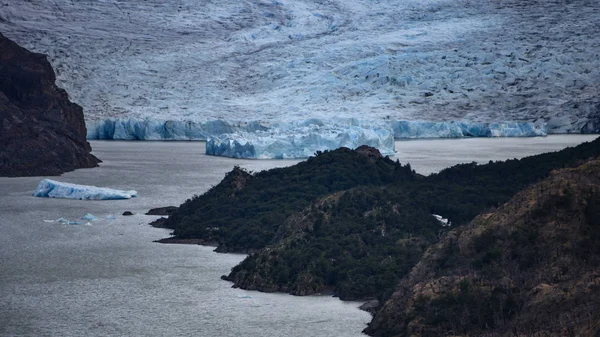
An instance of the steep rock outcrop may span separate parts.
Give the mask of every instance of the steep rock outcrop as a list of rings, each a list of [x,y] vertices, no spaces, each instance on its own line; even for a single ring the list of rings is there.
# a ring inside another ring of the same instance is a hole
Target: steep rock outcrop
[[[401,280],[396,291],[376,315],[366,332],[374,336],[600,336],[600,160],[592,160],[577,168],[554,171],[551,176],[519,193],[495,212],[480,215],[468,226],[452,231],[439,243],[429,249],[407,277]]]
[[[66,91],[55,86],[55,74],[45,55],[30,52],[0,34],[0,176],[20,176],[57,175],[79,168],[97,167],[100,161],[90,153],[91,148],[86,139],[86,129],[81,107],[69,101]]]

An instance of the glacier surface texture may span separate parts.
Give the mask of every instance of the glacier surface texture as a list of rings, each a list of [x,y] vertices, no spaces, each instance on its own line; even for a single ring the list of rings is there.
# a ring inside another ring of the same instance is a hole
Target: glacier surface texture
[[[104,200],[129,199],[136,196],[137,192],[133,190],[128,191],[82,185],[61,182],[49,179],[43,179],[38,185],[33,193],[33,196],[40,197],[61,198],[87,200]]]
[[[497,136],[526,134],[599,132],[600,124],[600,1],[585,0],[505,1],[489,0],[325,0],[205,0],[180,0],[167,2],[156,0],[103,1],[41,0],[26,1],[0,0],[0,32],[31,50],[47,54],[57,74],[58,84],[69,92],[72,100],[84,107],[91,138],[133,139],[204,139],[239,133],[238,144],[246,132],[264,131],[261,124],[316,118],[327,120],[340,117],[390,122],[396,138],[473,135]],[[506,121],[517,121],[519,126],[506,125]]]

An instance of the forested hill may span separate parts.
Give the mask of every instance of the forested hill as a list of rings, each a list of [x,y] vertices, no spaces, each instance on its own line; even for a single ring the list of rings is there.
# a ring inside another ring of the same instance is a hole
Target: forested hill
[[[592,160],[577,168],[556,171],[547,179],[522,191],[494,212],[481,214],[468,226],[453,230],[426,252],[420,261],[407,276],[403,277],[392,297],[375,316],[366,332],[377,336],[600,336],[600,160]]]
[[[274,242],[274,236],[280,224],[291,215],[303,209],[316,199],[325,195],[359,186],[381,186],[396,182],[417,180],[420,176],[414,173],[409,166],[403,166],[387,157],[382,157],[378,150],[364,146],[354,150],[344,148],[322,153],[294,166],[269,170],[251,174],[237,167],[227,174],[223,181],[204,194],[188,200],[167,220],[165,227],[174,229],[175,236],[179,238],[198,238],[208,243],[216,243],[220,252],[249,252],[260,249]]]
[[[282,291],[301,295],[331,291],[343,299],[388,298],[398,282],[419,260],[424,251],[448,232],[431,214],[439,214],[450,219],[453,227],[468,224],[478,213],[500,206],[521,189],[548,176],[553,169],[578,166],[587,159],[600,156],[600,139],[572,148],[522,159],[478,165],[472,164],[459,165],[427,177],[415,174],[410,168],[381,157],[367,148],[357,151],[342,149],[321,154],[295,166],[251,174],[236,168],[219,184],[203,195],[189,200],[167,221],[178,238],[196,238],[203,242],[217,244],[220,251],[256,252],[234,268],[227,278],[240,287],[268,291]]]

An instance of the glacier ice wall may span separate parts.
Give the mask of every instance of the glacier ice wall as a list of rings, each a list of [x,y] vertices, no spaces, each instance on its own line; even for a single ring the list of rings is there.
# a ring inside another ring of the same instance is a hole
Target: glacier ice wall
[[[458,122],[437,122],[415,121],[395,121],[391,123],[394,133],[396,139],[429,138],[451,138],[474,137],[527,137],[544,136],[547,134],[543,127],[538,127],[530,122],[497,122],[489,123],[456,121]]]
[[[205,140],[209,137],[240,131],[252,132],[259,131],[263,131],[269,128],[268,124],[257,122],[228,122],[220,120],[208,121],[174,120],[123,118],[111,119],[88,121],[86,123],[88,139],[134,140]]]
[[[332,134],[348,133],[352,139],[361,139],[355,132],[362,132],[364,141],[371,139],[382,139],[388,136],[379,136],[367,135],[369,129],[376,133],[385,130],[391,130],[391,135],[396,139],[427,138],[495,137],[522,137],[543,136],[547,134],[544,125],[538,126],[531,122],[494,122],[490,123],[458,121],[442,122],[412,121],[375,121],[355,119],[320,119],[316,118],[289,122],[262,122],[258,121],[242,122],[213,121],[165,120],[141,119],[129,118],[131,119],[110,119],[94,121],[87,121],[88,139],[133,140],[206,140],[210,138],[219,139],[233,139],[235,134],[242,138],[255,138],[273,134],[277,137],[288,137],[297,136],[294,142],[298,144],[307,134],[324,139],[332,139]],[[385,152],[389,145],[384,145],[379,149]]]
[[[42,179],[33,193],[33,196],[39,197],[60,198],[88,200],[104,200],[127,199],[137,196],[137,192],[133,190],[128,191],[105,188],[61,182],[49,179]]]
[[[87,122],[88,139],[139,140],[207,140],[206,154],[239,158],[307,158],[317,151],[330,150],[340,147],[356,148],[361,145],[367,145],[377,148],[384,154],[394,154],[394,139],[485,137],[521,137],[546,136],[544,125],[538,126],[530,122],[494,122],[490,123],[457,121],[447,122],[403,121],[380,121],[338,118],[328,119],[310,119],[285,122],[266,122],[186,121],[139,119],[110,119]]]
[[[52,1],[26,1],[0,0],[0,29],[5,35],[32,50],[47,54],[58,75],[58,84],[69,92],[73,101],[83,106],[88,120],[116,118],[145,120],[244,121],[251,120],[286,121],[304,118],[350,117],[358,119],[491,122],[518,121],[546,124],[548,133],[598,132],[600,128],[600,33],[600,1],[446,0],[365,1],[361,0],[299,0],[293,1],[181,0],[166,3],[158,0]],[[117,134],[136,134],[146,140],[163,133],[170,139],[207,137],[203,130],[196,134],[178,125],[166,127],[164,132],[149,128],[132,132],[136,125],[120,125]]]
[[[211,155],[239,158],[272,159],[306,158],[313,155],[318,151],[330,150],[342,147],[355,148],[362,145],[368,145],[379,149],[382,154],[392,155],[395,151],[395,144],[392,130],[382,122],[376,123],[351,119],[324,122],[319,120],[310,120],[276,124],[270,129],[266,131],[247,132],[243,131],[209,138],[206,147],[206,154]]]

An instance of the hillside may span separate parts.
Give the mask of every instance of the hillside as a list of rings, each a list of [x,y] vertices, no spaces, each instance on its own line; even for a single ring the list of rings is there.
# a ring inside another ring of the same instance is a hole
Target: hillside
[[[45,55],[32,53],[0,34],[0,118],[2,122],[0,126],[0,176],[22,176],[57,175],[79,168],[97,167],[100,161],[90,153],[91,148],[86,139],[86,130],[82,108],[70,101],[66,92],[55,85],[55,74]]]
[[[343,299],[388,299],[399,279],[408,273],[428,247],[439,240],[450,229],[441,225],[431,214],[439,214],[451,220],[453,226],[467,225],[478,213],[500,206],[521,189],[544,178],[554,169],[579,165],[586,159],[600,155],[600,139],[557,152],[515,160],[478,165],[472,164],[458,165],[426,178],[412,173],[409,165],[403,166],[372,154],[369,158],[357,151],[342,149],[321,154],[295,166],[252,174],[235,168],[223,181],[205,194],[189,200],[169,218],[167,227],[174,228],[175,239],[217,244],[219,251],[254,252],[225,278],[242,288],[266,291],[279,291],[302,295],[331,292]]]
[[[379,186],[397,181],[408,181],[420,178],[411,169],[382,156],[375,148],[361,147],[355,151],[345,148],[323,153],[291,167],[274,169],[253,174],[236,167],[217,185],[204,194],[188,200],[174,213],[169,218],[163,226],[174,229],[175,237],[183,239],[199,238],[208,243],[217,243],[219,252],[249,252],[257,250],[275,242],[275,235],[279,226],[289,216],[303,209],[317,198],[328,194],[358,186],[375,185]]]
[[[522,191],[494,212],[481,214],[468,226],[451,231],[438,243],[427,251],[421,260],[409,274],[402,278],[396,291],[375,316],[366,333],[377,336],[599,336],[600,329],[600,160],[592,160],[576,168],[555,171],[546,179]]]

